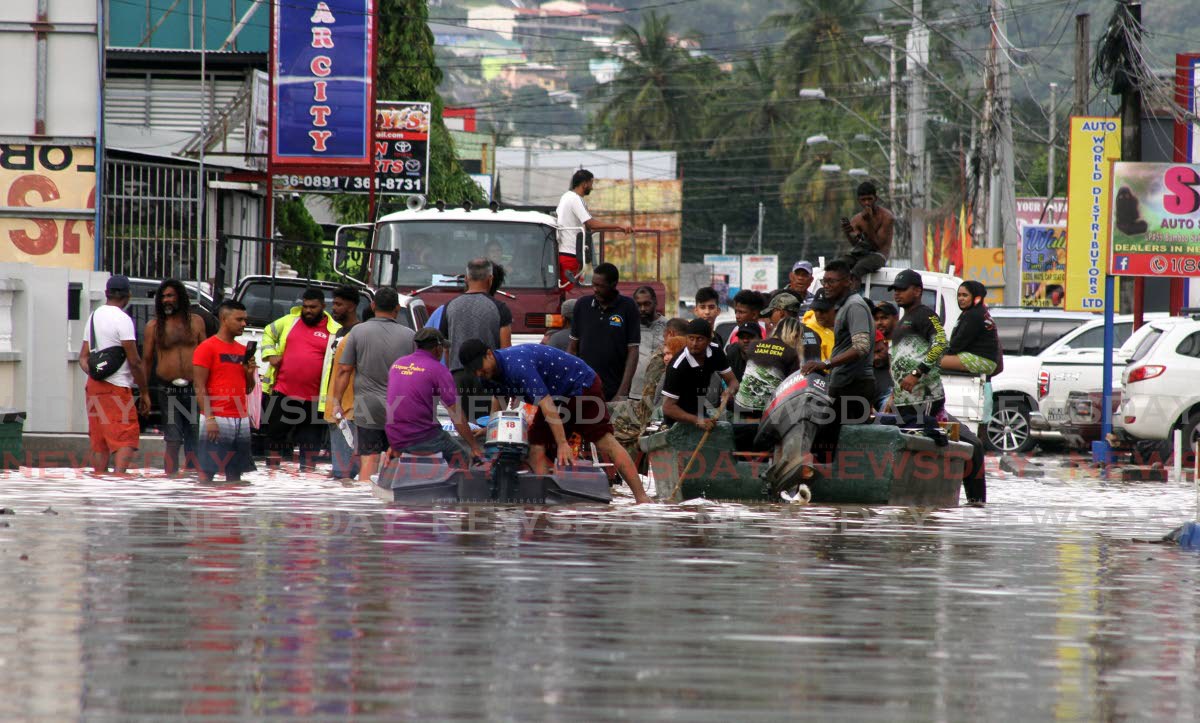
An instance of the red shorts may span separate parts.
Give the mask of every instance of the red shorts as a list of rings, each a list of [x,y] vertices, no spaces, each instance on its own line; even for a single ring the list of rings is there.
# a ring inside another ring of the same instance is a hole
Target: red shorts
[[[573,279],[568,276],[568,272],[573,275],[578,273],[582,267],[578,256],[559,253],[558,258],[560,269],[560,283],[565,284],[563,290],[569,290],[575,285]]]
[[[134,399],[130,388],[117,386],[105,381],[98,381],[89,377],[86,383],[85,394],[90,446],[93,452],[111,454],[122,448],[138,449],[140,440],[140,428]]]
[[[612,434],[613,430],[600,379],[597,375],[593,383],[578,396],[555,400],[558,407],[560,417],[563,421],[565,435],[569,439],[572,433],[578,433],[585,442],[598,443],[606,434]],[[532,421],[529,432],[529,440],[532,445],[551,447],[556,444],[550,427],[539,408]]]

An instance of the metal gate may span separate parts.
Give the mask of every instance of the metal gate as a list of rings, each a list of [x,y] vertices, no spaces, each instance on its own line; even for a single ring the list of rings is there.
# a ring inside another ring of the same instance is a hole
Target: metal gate
[[[134,277],[157,279],[172,277],[182,279],[207,280],[216,195],[210,192],[205,199],[205,219],[200,218],[198,192],[199,173],[196,167],[113,159],[105,163],[104,193],[105,229],[101,251],[101,269]],[[220,170],[205,170],[206,183],[220,177]]]

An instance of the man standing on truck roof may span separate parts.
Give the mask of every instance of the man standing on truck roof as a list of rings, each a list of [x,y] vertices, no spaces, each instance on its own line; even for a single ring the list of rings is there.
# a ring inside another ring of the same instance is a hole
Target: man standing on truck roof
[[[594,176],[589,170],[581,169],[574,173],[570,182],[570,189],[561,197],[556,210],[556,217],[558,225],[558,258],[560,269],[560,286],[565,292],[574,287],[574,277],[582,268],[577,249],[577,235],[582,232],[585,234],[600,231],[609,231],[631,233],[631,227],[597,222],[590,214],[583,202],[583,197],[591,193],[594,182]]]
[[[325,310],[324,294],[321,290],[310,287],[303,292],[301,306],[293,307],[288,315],[274,321],[264,329],[260,347],[262,359],[270,365],[263,391],[269,393],[264,414],[268,440],[268,467],[278,467],[284,454],[290,455],[296,443],[301,449],[301,471],[315,469],[315,460],[323,445],[326,428],[323,419],[325,403],[323,390],[327,389],[330,372],[330,340],[342,326]]]
[[[207,338],[204,321],[197,315],[190,313],[187,289],[178,279],[165,279],[155,293],[155,316],[145,326],[142,361],[143,373],[147,380],[154,379],[155,402],[160,409],[165,447],[164,468],[167,475],[175,475],[180,471],[179,454],[181,447],[185,453],[185,462],[194,462],[197,438],[196,422],[198,413],[193,378],[192,358],[196,347]]]
[[[620,401],[628,396],[632,379],[638,363],[640,339],[639,309],[634,301],[618,292],[619,273],[614,264],[602,263],[595,268],[592,279],[593,295],[581,298],[577,303],[572,323],[569,353],[582,359],[600,376],[605,401]]]
[[[343,421],[335,417],[332,402],[333,388],[344,347],[344,339],[351,329],[359,323],[357,309],[362,295],[355,286],[343,285],[334,289],[331,310],[332,318],[342,325],[333,338],[331,345],[333,351],[324,414],[325,421],[335,427],[340,427],[340,421],[345,423],[346,433],[341,428],[330,431],[330,447],[332,466],[332,478],[337,479],[352,479],[358,476],[357,434],[354,424],[354,412],[353,371],[347,389],[339,400],[343,411]]]
[[[866,276],[884,266],[891,250],[893,240],[895,217],[890,210],[878,204],[877,191],[874,183],[867,181],[858,185],[857,198],[862,210],[850,219],[842,218],[842,228],[851,246],[849,253],[841,259],[851,267],[851,275],[860,282]]]
[[[357,449],[360,459],[360,481],[369,482],[377,470],[380,455],[387,452],[389,445],[386,428],[388,422],[387,399],[389,376],[393,362],[414,352],[414,332],[396,320],[400,310],[399,296],[392,287],[381,287],[375,291],[372,307],[375,313],[373,318],[356,326],[347,336],[334,383],[332,398],[334,418],[340,420],[345,415],[340,401],[353,376],[355,426],[357,434]]]

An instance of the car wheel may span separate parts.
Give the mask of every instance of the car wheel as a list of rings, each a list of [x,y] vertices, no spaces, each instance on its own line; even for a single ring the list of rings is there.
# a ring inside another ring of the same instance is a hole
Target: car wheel
[[[996,400],[994,412],[985,425],[984,442],[990,450],[1006,453],[1021,453],[1029,451],[1037,444],[1033,437],[1030,422],[1030,408],[1027,402],[1018,399],[1001,398]]]

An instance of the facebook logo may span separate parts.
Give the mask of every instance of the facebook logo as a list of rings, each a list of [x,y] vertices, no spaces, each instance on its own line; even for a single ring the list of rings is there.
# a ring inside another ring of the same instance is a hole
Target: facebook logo
[[[1117,270],[1121,271],[1128,270],[1130,261],[1130,257],[1126,256],[1120,255],[1115,257],[1115,266]]]

